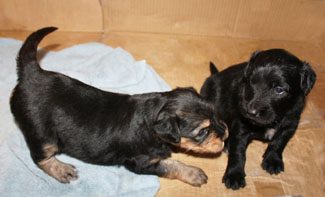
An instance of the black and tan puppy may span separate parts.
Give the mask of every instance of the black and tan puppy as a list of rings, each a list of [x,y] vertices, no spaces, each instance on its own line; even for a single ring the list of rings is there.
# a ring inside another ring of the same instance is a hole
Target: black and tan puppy
[[[257,139],[270,142],[263,158],[262,167],[271,174],[277,174],[284,170],[284,164],[282,158],[282,153],[286,145],[295,132],[297,128],[305,103],[306,97],[312,88],[316,79],[316,75],[309,64],[300,60],[296,57],[283,49],[272,49],[254,53],[248,62],[232,66],[219,73],[216,67],[211,63],[210,65],[211,75],[205,82],[201,90],[201,95],[209,101],[214,102],[219,117],[228,125],[229,131],[229,137],[225,146],[228,150],[228,163],[226,171],[222,180],[228,188],[237,189],[245,186],[245,173],[244,169],[246,157],[245,154],[247,146],[253,139]]]
[[[48,27],[39,30],[31,34],[20,49],[17,60],[18,83],[13,92],[10,103],[12,112],[25,138],[33,160],[42,170],[62,183],[67,183],[78,177],[74,166],[59,161],[54,155],[63,153],[90,163],[104,165],[122,165],[131,171],[141,174],[152,174],[173,179],[178,179],[194,186],[199,186],[207,182],[207,177],[203,171],[196,167],[186,165],[178,161],[169,159],[172,145],[178,147],[204,153],[217,153],[223,149],[223,141],[226,135],[225,127],[216,118],[213,105],[205,101],[193,88],[178,88],[170,92],[133,95],[120,94],[103,91],[61,74],[42,70],[36,59],[37,47],[42,38],[58,28]]]

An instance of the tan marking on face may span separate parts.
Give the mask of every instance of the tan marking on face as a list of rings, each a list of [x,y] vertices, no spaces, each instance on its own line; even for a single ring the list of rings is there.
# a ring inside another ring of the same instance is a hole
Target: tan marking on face
[[[55,145],[49,144],[47,144],[43,146],[43,152],[45,157],[46,158],[38,162],[38,166],[46,173],[59,181],[63,183],[68,183],[72,180],[78,179],[77,178],[77,172],[74,166],[64,163],[60,161],[55,158],[55,155],[58,151],[58,147]]]
[[[208,178],[204,171],[199,168],[192,166],[187,165],[181,162],[169,159],[165,159],[167,160],[162,160],[160,161],[160,165],[164,168],[165,172],[164,177],[172,179],[177,179],[186,183],[190,184],[194,186],[198,186],[198,187],[206,183]]]
[[[198,134],[202,128],[203,129],[206,128],[210,126],[210,120],[208,119],[204,120],[203,121],[197,128],[192,131],[192,133],[194,136],[198,135]]]
[[[224,143],[222,139],[217,137],[218,136],[214,133],[210,133],[206,139],[200,144],[188,138],[182,138],[179,147],[180,147],[186,150],[190,150],[195,152],[198,153],[214,153],[212,154],[218,153],[222,151],[224,147]]]

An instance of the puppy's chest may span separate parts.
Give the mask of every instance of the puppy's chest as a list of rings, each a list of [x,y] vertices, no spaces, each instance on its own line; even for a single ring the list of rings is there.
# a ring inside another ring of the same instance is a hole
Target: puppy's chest
[[[277,131],[277,130],[273,128],[270,128],[266,129],[266,130],[264,134],[264,138],[267,140],[272,140],[274,136]]]
[[[254,132],[254,138],[258,139],[271,141],[274,137],[274,136],[277,132],[277,130],[273,128],[266,128],[265,130],[258,132]]]

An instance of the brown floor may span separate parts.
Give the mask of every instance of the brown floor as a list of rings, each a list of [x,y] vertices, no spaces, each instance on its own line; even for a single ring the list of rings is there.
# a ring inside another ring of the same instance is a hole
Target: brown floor
[[[316,46],[300,42],[265,40],[259,40],[219,37],[179,36],[172,35],[129,33],[113,33],[105,35],[98,33],[71,33],[57,32],[47,37],[41,45],[51,50],[57,50],[77,44],[92,41],[103,42],[114,47],[120,46],[130,52],[138,60],[145,59],[172,87],[183,86],[194,86],[198,91],[205,78],[209,75],[208,62],[213,61],[221,69],[225,68],[232,64],[246,61],[254,50],[279,47],[287,49],[301,58],[311,63],[316,70],[318,78],[315,86],[311,93],[298,130],[295,136],[289,143],[284,153],[285,172],[279,175],[270,175],[261,169],[260,165],[266,145],[260,142],[253,142],[249,147],[247,153],[246,175],[247,187],[235,192],[225,188],[221,181],[227,162],[227,156],[223,154],[217,158],[198,158],[182,154],[173,154],[173,158],[176,158],[186,163],[200,167],[206,172],[209,177],[208,184],[198,188],[192,187],[176,180],[161,179],[161,188],[157,196],[267,196],[284,195],[325,196],[325,122],[325,102],[323,98],[325,94],[325,46]],[[11,37],[23,40],[28,33],[24,32],[0,31],[0,37]]]

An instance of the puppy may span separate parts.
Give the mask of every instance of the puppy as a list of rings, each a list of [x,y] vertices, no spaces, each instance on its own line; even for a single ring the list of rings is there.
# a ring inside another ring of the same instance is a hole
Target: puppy
[[[316,78],[316,74],[307,62],[303,62],[293,55],[282,49],[272,49],[254,53],[248,62],[241,63],[230,67],[219,73],[213,63],[210,63],[211,76],[205,82],[201,89],[201,95],[209,101],[214,102],[217,111],[217,115],[226,123],[229,129],[229,137],[224,148],[228,150],[228,163],[226,171],[223,178],[223,182],[227,188],[238,189],[245,186],[245,173],[244,169],[246,157],[245,154],[247,146],[252,140],[257,139],[269,142],[268,148],[263,156],[262,168],[271,174],[277,174],[284,170],[284,164],[282,158],[282,153],[286,145],[297,129],[298,123],[305,104],[306,97],[314,85]]]
[[[201,169],[181,163],[170,159],[172,147],[177,147],[191,150],[201,153],[216,153],[222,151],[226,133],[225,126],[216,118],[213,105],[206,102],[193,88],[178,88],[169,92],[132,95],[113,93],[100,90],[59,73],[42,70],[37,61],[37,47],[42,38],[58,28],[52,27],[47,27],[32,33],[25,42],[19,52],[17,60],[18,83],[13,91],[10,103],[12,113],[26,140],[32,159],[39,168],[62,183],[67,183],[77,178],[76,168],[55,158],[56,154],[63,153],[89,163],[103,165],[121,165],[133,172],[140,174],[151,174],[173,179],[177,179],[194,186],[200,186],[207,182],[207,177]]]

